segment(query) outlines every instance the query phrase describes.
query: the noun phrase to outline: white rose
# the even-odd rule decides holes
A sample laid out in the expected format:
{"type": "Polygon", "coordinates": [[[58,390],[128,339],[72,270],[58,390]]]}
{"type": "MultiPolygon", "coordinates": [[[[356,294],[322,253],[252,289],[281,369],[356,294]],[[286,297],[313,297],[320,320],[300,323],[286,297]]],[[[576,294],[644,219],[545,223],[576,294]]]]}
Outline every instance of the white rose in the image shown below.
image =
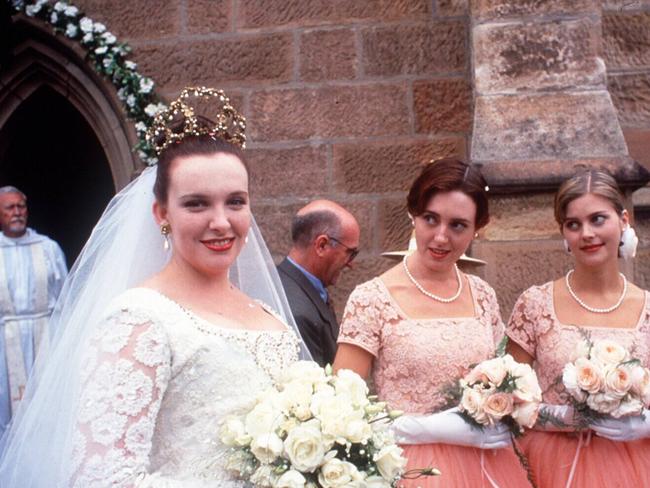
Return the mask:
{"type": "Polygon", "coordinates": [[[597,393],[603,385],[604,379],[602,373],[601,368],[593,362],[587,359],[580,358],[575,361],[576,373],[576,381],[579,388],[591,394],[597,393]]]}
{"type": "Polygon", "coordinates": [[[511,415],[518,425],[528,428],[532,428],[536,423],[539,412],[539,403],[533,402],[529,402],[516,405],[511,415]]]}
{"type": "Polygon", "coordinates": [[[311,420],[296,427],[289,432],[284,442],[284,452],[296,469],[302,472],[313,472],[322,462],[325,455],[327,446],[325,444],[317,420],[311,420]]]}
{"type": "Polygon", "coordinates": [[[69,17],[73,17],[76,16],[79,11],[77,7],[73,6],[67,6],[64,10],[65,15],[69,17]]]}
{"type": "Polygon", "coordinates": [[[93,29],[95,33],[101,33],[105,32],[106,28],[103,23],[94,23],[93,29]]]}
{"type": "Polygon", "coordinates": [[[54,7],[53,7],[55,11],[60,12],[61,12],[66,9],[66,4],[63,2],[58,1],[58,2],[55,3],[54,7]]]}
{"type": "Polygon", "coordinates": [[[280,396],[280,400],[283,408],[285,411],[293,414],[301,421],[306,421],[312,416],[310,408],[311,400],[312,402],[313,389],[311,384],[306,382],[293,381],[293,382],[286,384],[280,396]]]}
{"type": "Polygon", "coordinates": [[[267,464],[274,462],[281,453],[282,455],[283,447],[283,442],[276,434],[272,433],[270,434],[264,434],[254,438],[251,444],[251,451],[260,462],[267,464]]]}
{"type": "Polygon", "coordinates": [[[591,354],[591,359],[599,362],[604,365],[609,364],[617,365],[626,360],[628,354],[625,348],[613,341],[609,340],[599,340],[594,343],[591,354]]]}
{"type": "Polygon", "coordinates": [[[601,393],[590,395],[587,399],[587,404],[591,409],[601,413],[609,414],[618,408],[621,402],[620,398],[601,393]]]}
{"type": "MultiPolygon", "coordinates": [[[[640,398],[644,398],[650,386],[650,371],[646,368],[639,365],[633,367],[630,373],[631,386],[630,390],[632,393],[640,398]]],[[[647,404],[648,403],[644,399],[644,403],[647,404]]]]}
{"type": "Polygon", "coordinates": [[[273,487],[278,477],[273,473],[273,467],[269,465],[260,465],[250,478],[250,482],[254,484],[256,488],[257,487],[264,488],[269,488],[273,487]]]}
{"type": "Polygon", "coordinates": [[[355,419],[346,424],[345,429],[344,435],[347,440],[353,443],[364,443],[372,437],[373,431],[372,427],[366,420],[362,419],[355,419]]]}
{"type": "Polygon", "coordinates": [[[263,402],[258,404],[246,415],[245,424],[247,433],[254,438],[261,436],[259,435],[274,433],[279,426],[284,422],[285,418],[280,411],[269,402],[263,402]]]}
{"type": "Polygon", "coordinates": [[[497,421],[512,413],[514,406],[513,401],[513,397],[511,394],[502,392],[497,392],[487,396],[484,403],[483,407],[486,413],[492,421],[497,421]]]}
{"type": "Polygon", "coordinates": [[[93,22],[90,18],[86,17],[83,17],[79,22],[79,26],[82,32],[87,33],[91,33],[93,30],[93,22]]]}
{"type": "Polygon", "coordinates": [[[349,463],[336,458],[334,458],[327,461],[321,468],[318,474],[318,478],[319,482],[323,488],[342,487],[346,486],[353,481],[353,471],[357,471],[355,466],[349,463]]]}
{"type": "Polygon", "coordinates": [[[511,368],[510,373],[515,378],[515,383],[516,387],[513,394],[519,401],[526,402],[533,402],[531,401],[541,402],[542,398],[542,392],[536,375],[533,369],[528,364],[518,363],[514,363],[511,368]]]}
{"type": "Polygon", "coordinates": [[[500,385],[504,379],[507,373],[507,370],[504,362],[502,358],[494,358],[492,359],[483,361],[473,369],[468,378],[470,384],[478,381],[485,382],[485,380],[495,386],[500,385]]]}
{"type": "Polygon", "coordinates": [[[608,371],[605,377],[605,385],[607,393],[622,399],[627,393],[632,385],[630,374],[628,369],[624,367],[616,367],[618,368],[613,368],[608,371]]]}
{"type": "Polygon", "coordinates": [[[460,403],[460,408],[467,413],[478,422],[482,424],[487,424],[487,416],[483,414],[483,409],[484,397],[480,392],[472,388],[465,388],[460,403]]]}
{"type": "Polygon", "coordinates": [[[288,470],[276,481],[274,486],[277,488],[301,488],[305,487],[306,480],[304,476],[299,472],[295,470],[288,470]]]}
{"type": "Polygon", "coordinates": [[[383,447],[380,451],[375,454],[373,458],[382,477],[388,481],[391,481],[401,474],[406,465],[407,461],[402,455],[403,451],[399,446],[394,444],[383,447]]]}
{"type": "Polygon", "coordinates": [[[225,464],[226,471],[234,471],[243,475],[249,475],[253,472],[254,466],[254,457],[247,452],[242,450],[234,450],[228,457],[225,464]]]}
{"type": "Polygon", "coordinates": [[[223,443],[228,446],[236,446],[240,447],[247,446],[252,440],[250,436],[246,434],[246,430],[242,421],[238,417],[234,416],[229,416],[224,419],[220,431],[220,438],[223,443]]]}
{"type": "Polygon", "coordinates": [[[639,415],[643,412],[644,404],[638,399],[632,398],[625,401],[622,401],[618,408],[617,408],[610,413],[611,417],[618,418],[635,415],[639,415]]]}
{"type": "Polygon", "coordinates": [[[65,34],[67,37],[72,38],[76,36],[78,32],[78,31],[77,27],[73,24],[69,23],[66,27],[65,34]]]}
{"type": "Polygon", "coordinates": [[[369,391],[366,382],[356,373],[350,370],[342,369],[337,372],[335,383],[335,389],[337,394],[346,393],[350,396],[352,403],[356,406],[365,407],[369,402],[367,396],[369,391]]]}
{"type": "Polygon", "coordinates": [[[303,382],[308,382],[314,384],[327,382],[327,377],[323,368],[313,361],[306,361],[302,360],[294,363],[285,370],[282,377],[282,383],[289,383],[296,380],[303,382]]]}
{"type": "Polygon", "coordinates": [[[587,393],[580,388],[577,383],[577,370],[574,364],[570,363],[567,363],[564,368],[562,376],[562,380],[565,387],[568,393],[574,397],[577,401],[581,403],[586,401],[587,397],[587,393]]]}
{"type": "Polygon", "coordinates": [[[336,395],[336,396],[323,399],[319,407],[319,411],[316,416],[321,422],[321,428],[323,433],[328,440],[337,442],[344,444],[348,441],[346,438],[347,426],[350,422],[363,419],[365,412],[361,409],[353,409],[350,398],[346,396],[336,395]]]}

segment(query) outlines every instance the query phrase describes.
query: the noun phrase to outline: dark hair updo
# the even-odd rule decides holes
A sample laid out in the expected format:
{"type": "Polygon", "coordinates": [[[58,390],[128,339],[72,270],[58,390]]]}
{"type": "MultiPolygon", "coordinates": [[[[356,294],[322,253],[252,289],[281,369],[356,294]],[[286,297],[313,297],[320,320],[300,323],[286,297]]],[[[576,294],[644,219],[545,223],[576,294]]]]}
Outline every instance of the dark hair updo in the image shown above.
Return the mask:
{"type": "Polygon", "coordinates": [[[170,181],[170,172],[171,164],[178,158],[197,156],[207,156],[219,153],[229,154],[237,157],[242,162],[248,174],[248,167],[242,150],[239,146],[220,138],[207,135],[200,135],[198,136],[188,136],[184,138],[179,142],[171,144],[162,151],[158,158],[156,179],[153,190],[157,201],[161,203],[167,203],[168,192],[170,181]]]}
{"type": "Polygon", "coordinates": [[[489,211],[487,193],[487,184],[478,167],[466,163],[458,159],[446,158],[431,162],[425,166],[410,188],[407,198],[407,205],[409,213],[413,216],[419,216],[424,212],[429,201],[436,194],[442,192],[460,191],[470,197],[476,205],[476,212],[475,225],[478,230],[489,223],[489,211]]]}
{"type": "Polygon", "coordinates": [[[624,205],[624,197],[617,184],[616,180],[609,174],[604,171],[595,169],[582,169],[572,177],[562,183],[555,196],[554,207],[554,211],[555,219],[561,227],[566,219],[566,211],[569,204],[573,201],[587,194],[592,194],[603,198],[610,202],[617,213],[621,216],[625,208],[624,205]]]}

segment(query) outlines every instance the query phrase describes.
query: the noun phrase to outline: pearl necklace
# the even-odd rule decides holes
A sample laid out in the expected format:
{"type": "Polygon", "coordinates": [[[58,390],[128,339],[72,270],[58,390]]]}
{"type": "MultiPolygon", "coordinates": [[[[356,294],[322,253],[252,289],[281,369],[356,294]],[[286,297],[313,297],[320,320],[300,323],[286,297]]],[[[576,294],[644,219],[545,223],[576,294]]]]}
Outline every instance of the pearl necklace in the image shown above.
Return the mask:
{"type": "Polygon", "coordinates": [[[406,274],[409,279],[419,291],[428,297],[440,302],[445,303],[449,303],[455,301],[460,295],[462,291],[462,281],[458,267],[454,263],[454,268],[456,276],[458,283],[458,290],[452,297],[448,298],[444,298],[434,294],[428,291],[413,277],[408,268],[407,263],[407,256],[404,256],[403,262],[403,266],[406,274]]]}
{"type": "Polygon", "coordinates": [[[623,281],[623,290],[621,295],[615,304],[610,307],[606,308],[598,308],[587,305],[584,301],[579,298],[572,288],[570,284],[570,277],[574,271],[573,269],[566,274],[565,279],[566,286],[568,291],[571,296],[580,306],[589,311],[593,313],[609,313],[619,308],[623,301],[626,295],[628,284],[626,277],[623,273],[619,273],[623,281]]]}

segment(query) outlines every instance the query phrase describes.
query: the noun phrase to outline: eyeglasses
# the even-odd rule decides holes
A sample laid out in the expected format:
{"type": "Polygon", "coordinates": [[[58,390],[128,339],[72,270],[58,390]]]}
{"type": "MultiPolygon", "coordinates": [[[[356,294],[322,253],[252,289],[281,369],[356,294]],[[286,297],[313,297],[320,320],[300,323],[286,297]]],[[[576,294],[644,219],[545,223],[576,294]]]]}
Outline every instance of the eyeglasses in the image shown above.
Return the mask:
{"type": "Polygon", "coordinates": [[[346,245],[339,240],[333,237],[328,235],[327,237],[331,240],[338,244],[339,244],[345,248],[349,256],[347,262],[350,263],[356,258],[360,251],[358,248],[352,248],[346,245]]]}

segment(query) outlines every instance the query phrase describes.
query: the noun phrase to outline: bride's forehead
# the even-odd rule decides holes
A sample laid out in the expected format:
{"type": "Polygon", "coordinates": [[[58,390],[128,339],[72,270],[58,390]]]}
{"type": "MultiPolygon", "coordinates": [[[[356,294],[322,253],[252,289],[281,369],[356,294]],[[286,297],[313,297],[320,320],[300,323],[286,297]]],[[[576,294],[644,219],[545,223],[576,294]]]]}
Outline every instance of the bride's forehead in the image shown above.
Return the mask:
{"type": "Polygon", "coordinates": [[[171,186],[185,186],[190,185],[211,186],[217,184],[231,183],[232,184],[248,184],[248,174],[243,164],[238,157],[228,154],[219,153],[212,155],[203,155],[178,158],[173,161],[170,170],[170,182],[171,186]]]}

